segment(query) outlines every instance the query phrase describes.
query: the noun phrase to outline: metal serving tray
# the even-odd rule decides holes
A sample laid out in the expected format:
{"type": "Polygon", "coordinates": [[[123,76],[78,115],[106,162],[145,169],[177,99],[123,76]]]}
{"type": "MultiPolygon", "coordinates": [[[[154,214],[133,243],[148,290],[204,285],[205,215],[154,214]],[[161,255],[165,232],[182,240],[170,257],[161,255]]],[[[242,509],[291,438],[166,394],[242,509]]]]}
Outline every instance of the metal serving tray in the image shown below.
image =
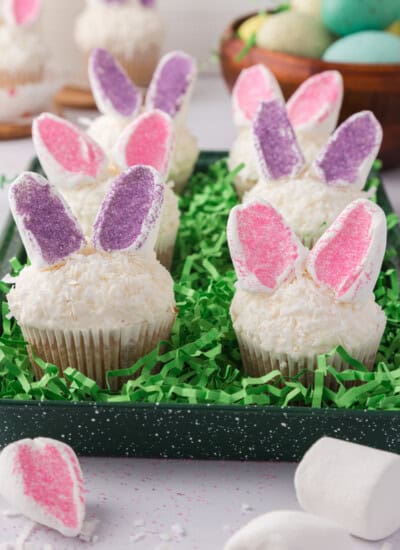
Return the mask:
{"type": "MultiPolygon", "coordinates": [[[[16,401],[0,400],[0,447],[20,438],[43,436],[57,438],[69,444],[81,455],[123,456],[179,458],[290,461],[299,460],[312,443],[323,435],[335,436],[375,447],[400,453],[400,411],[371,411],[336,409],[313,409],[304,407],[234,406],[165,404],[110,404],[16,401]]],[[[11,219],[0,243],[0,269],[3,273],[8,270],[8,261],[12,256],[24,253],[14,224],[11,219]]],[[[197,169],[204,170],[210,163],[222,157],[227,153],[202,153],[197,169]]],[[[382,186],[378,190],[378,202],[387,213],[393,211],[382,186]]],[[[400,230],[397,226],[390,234],[391,242],[400,255],[400,230]]],[[[34,169],[39,166],[34,162],[30,169],[34,169]]]]}

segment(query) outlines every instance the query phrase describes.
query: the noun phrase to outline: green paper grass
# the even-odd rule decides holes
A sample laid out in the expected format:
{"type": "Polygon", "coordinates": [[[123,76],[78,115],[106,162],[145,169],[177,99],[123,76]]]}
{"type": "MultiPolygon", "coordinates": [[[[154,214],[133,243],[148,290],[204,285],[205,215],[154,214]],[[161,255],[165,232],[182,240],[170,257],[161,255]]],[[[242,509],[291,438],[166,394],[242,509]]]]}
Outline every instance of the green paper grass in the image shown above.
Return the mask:
{"type": "MultiPolygon", "coordinates": [[[[3,333],[0,339],[0,397],[4,399],[27,400],[55,400],[111,402],[159,402],[289,406],[294,404],[310,407],[328,407],[400,410],[400,308],[399,285],[396,272],[388,263],[380,274],[376,289],[376,299],[384,309],[389,320],[379,351],[374,372],[370,372],[339,346],[329,354],[320,356],[312,385],[308,387],[299,382],[299,377],[284,379],[278,370],[259,378],[246,377],[242,375],[240,354],[228,311],[234,292],[235,276],[227,247],[226,227],[229,211],[238,202],[232,184],[233,174],[229,174],[224,161],[218,161],[210,166],[206,172],[199,172],[192,179],[188,190],[181,200],[182,216],[173,270],[176,297],[179,313],[169,342],[161,343],[155,350],[128,369],[108,373],[108,379],[132,375],[142,369],[139,378],[126,382],[118,394],[99,388],[97,384],[72,368],[67,369],[64,377],[60,377],[57,367],[35,358],[44,373],[41,381],[34,381],[24,341],[16,321],[9,318],[7,304],[3,303],[3,333]],[[349,364],[349,369],[339,373],[330,364],[331,355],[337,353],[349,364]],[[335,392],[324,385],[327,375],[336,379],[338,388],[335,392]],[[358,384],[349,388],[345,385],[355,380],[358,384]],[[154,368],[159,362],[162,368],[155,373],[154,368]]],[[[19,273],[23,267],[15,259],[11,264],[14,275],[19,273]]],[[[388,227],[396,227],[397,217],[391,213],[388,217],[388,227]]],[[[387,259],[396,257],[396,250],[388,248],[387,259]]],[[[376,187],[380,178],[370,177],[369,184],[376,187]]],[[[6,293],[9,286],[1,282],[1,290],[6,293]]]]}

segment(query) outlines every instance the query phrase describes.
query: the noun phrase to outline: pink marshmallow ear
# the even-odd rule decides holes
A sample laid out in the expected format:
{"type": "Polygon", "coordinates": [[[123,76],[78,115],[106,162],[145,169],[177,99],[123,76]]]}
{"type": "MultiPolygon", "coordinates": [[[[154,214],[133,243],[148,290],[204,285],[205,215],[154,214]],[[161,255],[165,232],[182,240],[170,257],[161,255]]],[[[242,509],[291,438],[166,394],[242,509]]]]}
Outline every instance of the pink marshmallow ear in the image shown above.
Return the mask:
{"type": "Polygon", "coordinates": [[[154,110],[143,114],[126,127],[119,139],[114,149],[114,161],[124,170],[131,166],[140,165],[152,166],[164,177],[168,176],[170,162],[174,144],[174,127],[171,118],[163,112],[158,110],[154,110]]]}
{"type": "Polygon", "coordinates": [[[364,187],[367,178],[382,143],[382,127],[371,111],[363,111],[353,115],[341,124],[317,157],[314,164],[315,172],[324,183],[331,186],[349,186],[360,189],[364,187]]]}
{"type": "Polygon", "coordinates": [[[305,163],[304,158],[298,144],[296,136],[288,118],[284,104],[279,100],[272,100],[267,102],[262,102],[259,107],[253,125],[253,133],[260,166],[260,175],[267,180],[278,180],[285,177],[295,177],[301,170],[305,163]]]}
{"type": "Polygon", "coordinates": [[[283,104],[284,99],[279,85],[273,73],[263,65],[259,64],[242,71],[239,76],[232,91],[232,106],[235,123],[238,126],[249,126],[253,122],[260,104],[263,101],[269,101],[275,99],[279,99],[283,104]]]}
{"type": "Polygon", "coordinates": [[[34,23],[38,19],[40,14],[42,1],[40,0],[3,0],[3,12],[6,22],[11,25],[20,26],[28,26],[34,23]]]}
{"type": "Polygon", "coordinates": [[[318,285],[324,286],[332,290],[337,300],[344,302],[361,302],[368,298],[373,290],[381,267],[386,246],[386,218],[380,207],[365,199],[359,199],[354,201],[344,210],[316,244],[310,253],[307,263],[307,270],[318,285]]]}
{"type": "Polygon", "coordinates": [[[68,206],[56,189],[46,179],[35,173],[25,172],[12,183],[9,192],[10,209],[13,215],[28,256],[32,264],[38,267],[47,267],[59,263],[78,250],[84,245],[85,241],[82,231],[76,219],[68,206]]]}
{"type": "Polygon", "coordinates": [[[106,115],[118,116],[125,118],[132,118],[136,116],[141,108],[142,98],[140,91],[134,86],[127,74],[117,61],[107,50],[101,49],[95,49],[91,54],[89,62],[89,77],[93,94],[99,111],[106,115]]]}
{"type": "Polygon", "coordinates": [[[23,439],[10,444],[3,449],[0,456],[0,492],[13,509],[30,519],[60,532],[67,537],[75,537],[81,532],[85,514],[85,498],[82,473],[79,462],[72,448],[61,442],[47,438],[40,437],[35,439],[23,439]]]}
{"type": "Polygon", "coordinates": [[[99,145],[72,123],[49,113],[44,113],[34,120],[32,128],[32,134],[36,152],[44,170],[52,183],[61,187],[69,188],[82,183],[93,183],[104,174],[107,164],[107,158],[99,145]]]}
{"type": "Polygon", "coordinates": [[[173,51],[163,57],[160,61],[154,74],[147,93],[146,102],[147,110],[158,109],[168,114],[171,118],[175,118],[184,108],[189,99],[197,73],[197,69],[195,59],[184,52],[178,51],[173,51]]]}
{"type": "Polygon", "coordinates": [[[118,177],[113,183],[102,204],[94,224],[93,245],[98,249],[108,252],[123,250],[127,251],[146,250],[153,250],[159,227],[159,220],[162,210],[164,195],[164,184],[158,172],[149,166],[140,165],[129,169],[118,177]]]}
{"type": "Polygon", "coordinates": [[[287,279],[297,271],[301,270],[304,264],[307,252],[297,237],[286,224],[281,215],[269,204],[265,202],[254,202],[244,205],[240,205],[233,208],[230,213],[227,230],[230,253],[238,279],[237,287],[246,291],[272,293],[287,279]]]}
{"type": "Polygon", "coordinates": [[[343,98],[343,80],[341,74],[337,71],[325,71],[308,78],[296,91],[292,96],[287,103],[288,116],[295,130],[301,137],[317,139],[319,143],[324,143],[335,129],[338,120],[343,98]]]}

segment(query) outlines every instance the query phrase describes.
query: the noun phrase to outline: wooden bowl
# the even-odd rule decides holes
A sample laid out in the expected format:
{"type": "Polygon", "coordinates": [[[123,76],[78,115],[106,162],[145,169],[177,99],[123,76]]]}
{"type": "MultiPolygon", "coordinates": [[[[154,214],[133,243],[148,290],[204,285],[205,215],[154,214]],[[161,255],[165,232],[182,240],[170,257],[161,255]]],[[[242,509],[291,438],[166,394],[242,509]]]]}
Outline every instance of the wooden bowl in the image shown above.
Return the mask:
{"type": "Polygon", "coordinates": [[[222,37],[220,49],[220,61],[223,75],[230,91],[242,69],[260,63],[266,66],[274,73],[280,84],[286,100],[303,81],[313,74],[326,70],[333,69],[340,71],[343,77],[345,90],[343,106],[341,111],[340,122],[354,113],[363,110],[371,110],[383,126],[384,136],[382,147],[379,156],[383,160],[385,168],[400,166],[400,64],[359,64],[326,62],[322,60],[275,52],[254,46],[250,51],[241,61],[237,61],[237,56],[243,50],[245,43],[237,37],[237,29],[243,22],[254,14],[250,14],[237,20],[227,28],[222,37]]]}

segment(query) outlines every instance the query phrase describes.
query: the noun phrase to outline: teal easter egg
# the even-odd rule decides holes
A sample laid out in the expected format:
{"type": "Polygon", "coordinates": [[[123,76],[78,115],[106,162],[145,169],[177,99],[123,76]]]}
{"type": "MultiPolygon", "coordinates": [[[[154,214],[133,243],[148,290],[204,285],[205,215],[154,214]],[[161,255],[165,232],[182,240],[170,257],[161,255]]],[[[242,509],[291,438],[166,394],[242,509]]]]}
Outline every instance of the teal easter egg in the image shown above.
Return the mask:
{"type": "Polygon", "coordinates": [[[333,32],[339,35],[343,36],[365,30],[382,30],[389,26],[392,22],[400,17],[400,0],[322,0],[322,18],[325,25],[333,32]]]}
{"type": "Polygon", "coordinates": [[[388,32],[376,31],[363,31],[343,38],[335,42],[324,52],[323,60],[333,62],[360,63],[400,63],[400,38],[388,32]]]}

